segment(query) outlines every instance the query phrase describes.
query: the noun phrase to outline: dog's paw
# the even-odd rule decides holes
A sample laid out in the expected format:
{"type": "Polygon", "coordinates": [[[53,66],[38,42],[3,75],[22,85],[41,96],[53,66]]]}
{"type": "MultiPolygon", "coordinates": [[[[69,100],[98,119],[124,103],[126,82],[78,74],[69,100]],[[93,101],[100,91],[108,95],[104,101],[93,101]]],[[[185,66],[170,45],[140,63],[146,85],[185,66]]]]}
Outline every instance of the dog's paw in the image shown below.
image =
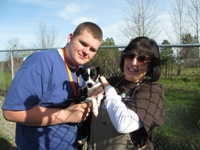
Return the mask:
{"type": "Polygon", "coordinates": [[[98,115],[98,110],[94,110],[93,113],[96,118],[98,115]]]}
{"type": "Polygon", "coordinates": [[[78,140],[78,144],[80,145],[84,145],[86,143],[84,141],[80,140],[78,140]]]}
{"type": "Polygon", "coordinates": [[[78,140],[78,144],[80,145],[84,145],[86,143],[87,139],[87,136],[86,138],[78,140]]]}

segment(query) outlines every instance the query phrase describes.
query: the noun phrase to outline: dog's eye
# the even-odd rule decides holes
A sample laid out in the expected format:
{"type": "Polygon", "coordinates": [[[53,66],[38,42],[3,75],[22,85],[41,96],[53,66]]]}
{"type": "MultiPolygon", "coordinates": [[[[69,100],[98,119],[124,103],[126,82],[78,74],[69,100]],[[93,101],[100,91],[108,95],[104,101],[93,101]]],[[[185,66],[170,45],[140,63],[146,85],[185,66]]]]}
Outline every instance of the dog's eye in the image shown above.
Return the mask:
{"type": "Polygon", "coordinates": [[[94,75],[90,77],[93,79],[96,79],[97,77],[98,76],[94,75]]]}
{"type": "Polygon", "coordinates": [[[93,71],[94,72],[91,72],[90,76],[92,79],[96,79],[97,77],[97,73],[93,71]]]}
{"type": "Polygon", "coordinates": [[[85,74],[82,75],[82,77],[84,80],[88,80],[89,76],[86,72],[85,74]]]}

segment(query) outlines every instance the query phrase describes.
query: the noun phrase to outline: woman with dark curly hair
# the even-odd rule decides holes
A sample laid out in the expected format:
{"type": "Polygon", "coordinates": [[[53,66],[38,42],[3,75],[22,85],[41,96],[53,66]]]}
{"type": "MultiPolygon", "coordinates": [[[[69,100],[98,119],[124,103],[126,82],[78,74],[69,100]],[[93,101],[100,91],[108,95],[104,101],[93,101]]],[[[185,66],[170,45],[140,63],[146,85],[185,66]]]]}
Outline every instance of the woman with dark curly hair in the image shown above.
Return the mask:
{"type": "Polygon", "coordinates": [[[155,128],[164,124],[164,91],[162,85],[158,82],[160,75],[160,64],[161,64],[158,45],[154,40],[147,37],[137,37],[131,41],[121,54],[121,59],[120,66],[123,76],[117,77],[110,77],[107,82],[106,77],[101,77],[101,81],[104,88],[106,97],[100,108],[100,111],[98,117],[93,117],[92,124],[91,139],[91,143],[92,149],[103,150],[125,150],[132,149],[130,150],[143,149],[153,149],[152,137],[152,133],[155,128]]]}

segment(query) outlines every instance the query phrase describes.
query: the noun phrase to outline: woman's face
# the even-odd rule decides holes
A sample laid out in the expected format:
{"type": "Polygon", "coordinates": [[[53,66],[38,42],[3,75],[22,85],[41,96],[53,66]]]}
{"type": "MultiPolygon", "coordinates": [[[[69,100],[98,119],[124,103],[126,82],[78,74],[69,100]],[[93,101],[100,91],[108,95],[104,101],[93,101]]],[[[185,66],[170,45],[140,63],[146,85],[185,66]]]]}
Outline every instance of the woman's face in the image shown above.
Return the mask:
{"type": "Polygon", "coordinates": [[[129,81],[138,82],[142,81],[144,76],[145,76],[148,70],[149,62],[150,62],[147,56],[140,54],[135,53],[132,51],[128,52],[126,52],[123,54],[124,60],[124,71],[125,79],[129,81]]]}

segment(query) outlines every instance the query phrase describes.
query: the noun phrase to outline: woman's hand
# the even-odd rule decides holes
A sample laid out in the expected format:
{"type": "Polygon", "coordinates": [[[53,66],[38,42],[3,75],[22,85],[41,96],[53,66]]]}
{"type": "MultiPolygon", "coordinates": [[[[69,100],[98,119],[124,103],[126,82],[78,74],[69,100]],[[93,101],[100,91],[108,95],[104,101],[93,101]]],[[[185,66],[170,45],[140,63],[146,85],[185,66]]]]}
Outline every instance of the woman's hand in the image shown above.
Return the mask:
{"type": "Polygon", "coordinates": [[[104,76],[101,76],[100,79],[101,82],[103,87],[105,88],[106,87],[110,85],[107,80],[104,76]]]}
{"type": "Polygon", "coordinates": [[[114,99],[119,96],[116,91],[114,87],[110,85],[104,76],[101,76],[100,79],[103,87],[104,87],[106,98],[106,100],[110,99],[114,99]]]}

